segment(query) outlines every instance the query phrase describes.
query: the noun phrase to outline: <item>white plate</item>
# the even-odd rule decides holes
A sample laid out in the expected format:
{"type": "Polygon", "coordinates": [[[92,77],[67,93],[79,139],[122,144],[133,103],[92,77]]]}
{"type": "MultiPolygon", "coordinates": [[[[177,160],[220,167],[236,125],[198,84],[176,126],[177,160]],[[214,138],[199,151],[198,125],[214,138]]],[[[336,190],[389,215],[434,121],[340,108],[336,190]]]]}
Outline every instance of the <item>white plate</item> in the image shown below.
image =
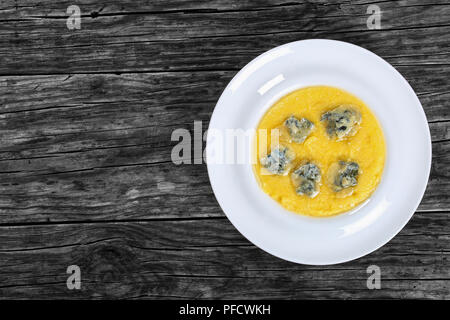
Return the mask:
{"type": "Polygon", "coordinates": [[[208,171],[212,187],[219,204],[231,222],[247,239],[260,248],[277,257],[297,263],[319,265],[340,263],[361,257],[379,248],[395,236],[405,225],[418,207],[427,185],[431,164],[431,141],[427,121],[420,102],[407,81],[386,61],[369,51],[355,45],[331,40],[305,40],[291,43],[272,49],[253,60],[236,75],[225,89],[212,114],[207,140],[207,155],[222,148],[218,139],[212,136],[213,129],[224,131],[228,129],[255,129],[261,118],[269,107],[284,95],[298,88],[316,85],[330,85],[346,90],[360,98],[370,107],[380,121],[386,138],[387,154],[383,176],[377,189],[365,204],[350,212],[328,218],[316,218],[299,215],[286,210],[264,193],[257,184],[250,164],[228,164],[208,163],[208,171]]]}

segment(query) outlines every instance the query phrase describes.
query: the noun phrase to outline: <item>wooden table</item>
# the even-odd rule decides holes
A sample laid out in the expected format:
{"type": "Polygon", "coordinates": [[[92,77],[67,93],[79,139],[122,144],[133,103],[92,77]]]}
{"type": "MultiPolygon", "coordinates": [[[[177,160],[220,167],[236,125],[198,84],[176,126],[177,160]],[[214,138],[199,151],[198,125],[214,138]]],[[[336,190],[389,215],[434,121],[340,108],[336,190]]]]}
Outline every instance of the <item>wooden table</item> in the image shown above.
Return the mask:
{"type": "Polygon", "coordinates": [[[423,1],[417,0],[372,2],[381,8],[381,29],[367,29],[368,0],[348,1],[238,0],[187,1],[183,0],[121,1],[97,0],[2,0],[0,4],[0,241],[0,298],[11,298],[289,298],[450,298],[450,220],[450,106],[450,3],[446,0],[423,1]],[[209,183],[205,165],[173,165],[170,155],[174,144],[170,134],[179,127],[192,131],[195,120],[202,121],[205,130],[218,97],[228,82],[247,62],[268,49],[292,41],[311,38],[325,38],[347,41],[364,47],[383,57],[401,72],[418,94],[428,118],[433,142],[433,164],[428,188],[417,212],[401,233],[385,246],[366,257],[344,264],[322,267],[299,265],[280,260],[255,247],[236,231],[217,204],[209,183]],[[381,290],[367,290],[367,267],[374,264],[381,268],[381,290]],[[70,30],[67,25],[67,7],[77,4],[81,11],[81,29],[70,30]],[[66,284],[70,264],[81,268],[81,290],[69,290],[66,284]]]}

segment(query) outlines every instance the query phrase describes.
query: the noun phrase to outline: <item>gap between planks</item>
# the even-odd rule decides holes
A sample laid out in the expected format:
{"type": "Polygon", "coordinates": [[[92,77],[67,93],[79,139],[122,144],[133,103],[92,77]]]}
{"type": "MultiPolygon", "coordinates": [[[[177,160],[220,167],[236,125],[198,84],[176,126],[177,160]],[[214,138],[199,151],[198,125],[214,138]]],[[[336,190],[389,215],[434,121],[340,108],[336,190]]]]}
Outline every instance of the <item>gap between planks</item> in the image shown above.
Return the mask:
{"type": "MultiPolygon", "coordinates": [[[[215,220],[225,220],[229,219],[224,214],[219,215],[202,216],[182,217],[156,217],[145,219],[116,219],[110,220],[106,219],[98,220],[79,220],[65,221],[61,220],[53,221],[27,222],[13,223],[15,222],[7,223],[0,223],[0,228],[22,227],[37,226],[71,225],[107,224],[135,223],[170,222],[196,221],[215,220]]],[[[431,213],[444,214],[450,213],[450,211],[446,209],[440,210],[419,210],[421,209],[415,211],[415,214],[427,213],[431,213]]]]}
{"type": "Polygon", "coordinates": [[[0,228],[7,227],[7,228],[14,227],[44,226],[61,225],[71,225],[94,224],[110,224],[133,223],[139,223],[162,222],[178,222],[187,221],[210,220],[224,220],[228,218],[224,215],[213,215],[209,216],[197,216],[181,218],[182,217],[157,217],[146,219],[134,219],[98,220],[84,220],[62,221],[53,221],[29,222],[13,223],[0,223],[0,228]]]}

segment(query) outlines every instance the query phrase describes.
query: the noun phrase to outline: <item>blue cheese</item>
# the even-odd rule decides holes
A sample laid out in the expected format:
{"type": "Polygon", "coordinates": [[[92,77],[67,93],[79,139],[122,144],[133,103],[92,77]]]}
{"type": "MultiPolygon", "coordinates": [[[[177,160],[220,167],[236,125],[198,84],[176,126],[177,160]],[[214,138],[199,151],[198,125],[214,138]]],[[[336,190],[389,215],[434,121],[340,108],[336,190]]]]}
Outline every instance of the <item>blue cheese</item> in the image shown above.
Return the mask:
{"type": "Polygon", "coordinates": [[[330,138],[335,138],[340,140],[348,136],[351,136],[355,134],[361,121],[361,116],[359,112],[350,105],[342,105],[332,110],[327,112],[322,115],[321,120],[325,122],[326,130],[327,133],[330,138]]]}
{"type": "Polygon", "coordinates": [[[268,170],[271,174],[283,175],[287,174],[289,168],[291,163],[295,156],[292,151],[290,151],[287,147],[279,146],[272,149],[270,154],[260,159],[261,166],[268,170]]]}
{"type": "Polygon", "coordinates": [[[344,189],[350,188],[356,186],[358,183],[358,178],[360,171],[359,165],[355,162],[351,161],[347,162],[348,161],[339,161],[330,167],[331,180],[333,189],[336,193],[344,189]]]}
{"type": "Polygon", "coordinates": [[[308,163],[302,165],[293,172],[291,176],[297,195],[304,195],[313,198],[318,194],[319,190],[319,183],[321,179],[321,173],[319,167],[313,163],[308,162],[308,163]]]}
{"type": "Polygon", "coordinates": [[[305,118],[301,118],[300,120],[293,116],[290,116],[289,118],[285,120],[284,124],[287,129],[288,132],[292,141],[296,143],[302,143],[309,135],[313,129],[314,128],[314,124],[312,122],[305,118]]]}

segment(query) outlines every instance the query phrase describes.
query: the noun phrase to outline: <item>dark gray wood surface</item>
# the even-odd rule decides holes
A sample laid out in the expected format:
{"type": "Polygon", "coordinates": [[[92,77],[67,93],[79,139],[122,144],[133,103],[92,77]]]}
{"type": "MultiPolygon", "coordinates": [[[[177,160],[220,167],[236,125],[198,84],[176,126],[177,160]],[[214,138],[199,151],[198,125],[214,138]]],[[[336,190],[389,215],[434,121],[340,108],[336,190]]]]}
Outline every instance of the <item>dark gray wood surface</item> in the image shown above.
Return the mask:
{"type": "Polygon", "coordinates": [[[208,1],[160,0],[145,1],[69,0],[1,0],[0,8],[0,298],[153,298],[450,298],[450,196],[450,106],[450,4],[448,0],[371,1],[215,0],[208,1]],[[217,99],[234,74],[259,53],[287,42],[311,38],[325,38],[347,41],[364,47],[383,57],[400,71],[416,91],[428,117],[433,143],[433,164],[428,188],[419,209],[403,231],[384,247],[365,257],[345,264],[322,267],[297,265],[275,258],[252,245],[234,229],[217,204],[210,186],[205,165],[173,165],[170,158],[172,130],[179,128],[192,130],[194,120],[201,120],[205,129],[217,99]],[[366,9],[372,2],[382,8],[381,30],[368,30],[366,9]],[[377,264],[382,272],[382,290],[368,290],[366,267],[377,264]],[[81,30],[68,30],[66,8],[74,3],[82,9],[81,30]],[[74,264],[80,266],[82,274],[81,290],[68,290],[66,268],[74,264]]]}

